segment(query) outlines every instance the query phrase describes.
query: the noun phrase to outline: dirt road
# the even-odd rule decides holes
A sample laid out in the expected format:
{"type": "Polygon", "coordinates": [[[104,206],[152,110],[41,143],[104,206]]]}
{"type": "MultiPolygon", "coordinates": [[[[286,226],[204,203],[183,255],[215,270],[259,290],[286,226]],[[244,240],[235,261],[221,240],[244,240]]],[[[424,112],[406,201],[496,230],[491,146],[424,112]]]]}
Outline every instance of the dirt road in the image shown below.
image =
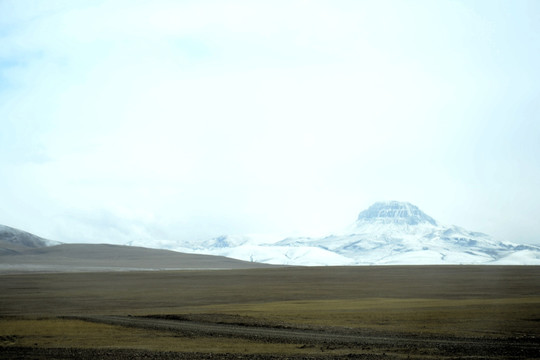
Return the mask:
{"type": "Polygon", "coordinates": [[[390,354],[423,354],[429,356],[449,357],[454,356],[487,356],[494,358],[520,359],[525,358],[540,358],[540,344],[537,339],[525,338],[503,339],[477,339],[465,338],[405,336],[391,333],[385,335],[364,333],[357,330],[336,328],[327,328],[319,330],[292,328],[277,328],[273,327],[189,321],[146,317],[124,316],[89,316],[91,317],[76,317],[82,320],[124,326],[146,328],[158,330],[178,332],[190,336],[220,336],[235,337],[267,342],[284,343],[294,343],[320,347],[322,351],[339,347],[354,349],[372,349],[379,353],[381,349],[390,354]]]}

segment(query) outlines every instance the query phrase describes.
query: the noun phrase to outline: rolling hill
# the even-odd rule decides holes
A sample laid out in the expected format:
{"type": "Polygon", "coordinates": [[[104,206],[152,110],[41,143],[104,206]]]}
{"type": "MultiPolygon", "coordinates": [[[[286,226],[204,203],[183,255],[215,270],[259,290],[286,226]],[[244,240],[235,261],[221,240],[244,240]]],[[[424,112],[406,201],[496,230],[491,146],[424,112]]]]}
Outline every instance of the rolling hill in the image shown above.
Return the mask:
{"type": "Polygon", "coordinates": [[[3,226],[0,229],[0,273],[41,272],[111,271],[160,270],[237,269],[263,267],[268,267],[269,265],[255,263],[232,259],[220,256],[188,254],[173,251],[127,246],[103,244],[62,244],[41,238],[23,231],[3,226]]]}

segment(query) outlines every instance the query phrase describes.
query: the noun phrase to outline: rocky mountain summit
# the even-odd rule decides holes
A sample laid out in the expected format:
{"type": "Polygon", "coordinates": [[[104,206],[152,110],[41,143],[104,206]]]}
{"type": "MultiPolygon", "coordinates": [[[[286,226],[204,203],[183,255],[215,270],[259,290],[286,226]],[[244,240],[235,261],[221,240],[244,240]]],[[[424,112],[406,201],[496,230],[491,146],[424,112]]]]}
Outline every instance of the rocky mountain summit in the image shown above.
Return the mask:
{"type": "Polygon", "coordinates": [[[407,202],[390,201],[388,202],[377,202],[365,210],[360,213],[357,219],[357,224],[370,223],[374,223],[376,222],[385,224],[392,223],[397,223],[411,225],[417,225],[423,223],[428,223],[435,226],[437,225],[436,221],[427,215],[414,205],[407,202]]]}

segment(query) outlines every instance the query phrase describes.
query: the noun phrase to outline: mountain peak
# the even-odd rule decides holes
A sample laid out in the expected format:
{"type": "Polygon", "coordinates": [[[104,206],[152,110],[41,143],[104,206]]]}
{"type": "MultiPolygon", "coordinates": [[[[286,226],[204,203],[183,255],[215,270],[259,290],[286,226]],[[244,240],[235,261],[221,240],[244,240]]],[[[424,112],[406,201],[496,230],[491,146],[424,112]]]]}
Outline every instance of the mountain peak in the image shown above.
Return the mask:
{"type": "Polygon", "coordinates": [[[384,202],[376,202],[367,209],[361,212],[357,218],[357,222],[368,222],[391,223],[395,223],[411,225],[423,224],[428,223],[432,225],[437,225],[436,221],[422,211],[416,206],[408,202],[390,201],[384,202]]]}

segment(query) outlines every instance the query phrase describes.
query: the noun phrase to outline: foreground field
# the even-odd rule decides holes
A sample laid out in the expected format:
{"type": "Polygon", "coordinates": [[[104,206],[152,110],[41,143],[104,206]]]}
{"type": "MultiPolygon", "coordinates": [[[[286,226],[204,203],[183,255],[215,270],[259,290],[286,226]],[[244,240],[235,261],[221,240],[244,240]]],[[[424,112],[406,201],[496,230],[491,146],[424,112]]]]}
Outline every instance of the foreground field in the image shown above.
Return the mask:
{"type": "Polygon", "coordinates": [[[284,268],[214,271],[131,272],[5,275],[0,277],[0,358],[206,358],[210,357],[235,358],[245,355],[255,358],[329,358],[350,357],[371,359],[412,358],[423,359],[458,358],[529,359],[540,358],[540,267],[408,266],[404,267],[356,267],[284,268]]]}

